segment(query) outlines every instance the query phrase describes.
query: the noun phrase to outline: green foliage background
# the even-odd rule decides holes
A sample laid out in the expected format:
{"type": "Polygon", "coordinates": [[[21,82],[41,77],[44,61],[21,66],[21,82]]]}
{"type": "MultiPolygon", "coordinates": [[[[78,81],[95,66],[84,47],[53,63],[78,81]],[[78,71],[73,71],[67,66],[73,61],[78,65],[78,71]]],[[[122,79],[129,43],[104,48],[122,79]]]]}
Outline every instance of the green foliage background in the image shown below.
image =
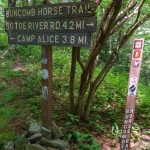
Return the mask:
{"type": "MultiPolygon", "coordinates": [[[[145,39],[145,43],[143,55],[143,60],[137,100],[136,115],[135,121],[140,128],[149,128],[150,112],[150,62],[149,58],[150,52],[150,38],[149,21],[139,29],[128,43],[124,47],[121,51],[119,60],[107,75],[102,85],[97,92],[91,108],[91,118],[89,122],[87,130],[79,131],[77,127],[80,123],[76,116],[69,114],[68,120],[65,120],[65,125],[70,129],[68,132],[68,140],[76,139],[77,146],[81,149],[95,149],[95,145],[100,148],[95,139],[90,132],[90,128],[101,134],[105,133],[109,130],[108,136],[112,138],[119,136],[124,114],[125,100],[127,92],[127,87],[131,53],[132,47],[132,39],[135,38],[140,37],[145,39]],[[77,131],[73,132],[75,128],[77,131]]],[[[41,114],[41,46],[15,46],[15,48],[10,48],[7,41],[7,36],[4,30],[4,21],[3,8],[7,5],[5,0],[0,0],[0,57],[6,50],[8,53],[4,63],[0,60],[0,79],[4,79],[0,84],[0,91],[4,92],[0,96],[0,129],[5,131],[0,132],[0,145],[2,145],[9,140],[14,138],[17,134],[13,131],[9,131],[5,130],[11,120],[20,113],[19,109],[22,104],[25,106],[23,112],[32,114],[32,119],[40,120],[41,114]],[[13,87],[9,88],[7,80],[17,78],[22,77],[24,83],[23,90],[13,87]],[[12,68],[11,64],[18,58],[26,69],[25,75],[21,73],[7,68],[12,68]],[[19,101],[12,107],[6,107],[5,105],[15,99],[19,101]]],[[[69,82],[71,58],[71,48],[65,47],[53,47],[53,84],[54,94],[59,98],[59,102],[63,104],[68,108],[69,96],[68,89],[69,91],[69,82]]],[[[114,35],[103,48],[102,54],[100,56],[95,75],[98,74],[109,54],[110,46],[116,40],[114,35]]],[[[77,66],[77,76],[75,82],[75,95],[77,95],[81,70],[79,66],[77,66]]],[[[81,55],[83,59],[87,59],[88,50],[82,48],[81,55]]],[[[59,112],[61,108],[54,112],[53,118],[59,121],[59,112]]],[[[102,5],[103,8],[107,6],[106,0],[102,5]]],[[[149,7],[150,1],[147,1],[146,9],[149,7]]],[[[34,3],[40,3],[40,1],[34,1],[34,3]]],[[[145,8],[141,13],[145,13],[145,8]]],[[[98,15],[100,15],[101,11],[98,11],[98,15]]]]}

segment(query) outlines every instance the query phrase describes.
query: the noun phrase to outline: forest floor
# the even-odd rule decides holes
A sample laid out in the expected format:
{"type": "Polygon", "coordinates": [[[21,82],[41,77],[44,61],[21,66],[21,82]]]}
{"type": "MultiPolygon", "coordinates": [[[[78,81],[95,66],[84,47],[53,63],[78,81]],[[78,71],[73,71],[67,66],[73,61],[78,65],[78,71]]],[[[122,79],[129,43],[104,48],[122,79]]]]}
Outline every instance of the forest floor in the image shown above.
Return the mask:
{"type": "MultiPolygon", "coordinates": [[[[28,95],[25,94],[29,91],[24,91],[25,86],[27,85],[26,80],[29,74],[27,68],[20,62],[19,58],[14,60],[4,58],[0,60],[0,146],[4,144],[7,141],[14,138],[18,134],[24,133],[25,128],[25,124],[33,119],[40,120],[41,111],[40,109],[41,105],[35,106],[37,103],[30,102],[31,98],[27,102],[28,95]]],[[[104,122],[100,120],[101,125],[99,127],[97,124],[90,126],[86,123],[82,123],[75,119],[75,116],[72,121],[68,121],[68,116],[66,116],[67,112],[67,106],[61,102],[57,96],[53,96],[55,97],[55,105],[58,107],[54,107],[53,118],[59,126],[71,123],[71,126],[66,128],[68,131],[70,127],[73,127],[72,131],[73,130],[83,131],[87,130],[90,134],[98,140],[102,147],[102,150],[119,150],[119,129],[115,128],[115,130],[112,135],[112,128],[104,122]],[[91,126],[97,126],[96,130],[91,126]],[[105,125],[107,126],[105,130],[105,125]]],[[[150,128],[138,130],[134,129],[132,135],[131,150],[150,150],[150,128]]],[[[70,140],[71,150],[78,148],[74,148],[74,141],[70,140]]],[[[38,103],[41,99],[40,96],[36,97],[38,103]]],[[[74,116],[69,115],[69,119],[74,116]]],[[[32,88],[34,94],[37,95],[32,88]]]]}

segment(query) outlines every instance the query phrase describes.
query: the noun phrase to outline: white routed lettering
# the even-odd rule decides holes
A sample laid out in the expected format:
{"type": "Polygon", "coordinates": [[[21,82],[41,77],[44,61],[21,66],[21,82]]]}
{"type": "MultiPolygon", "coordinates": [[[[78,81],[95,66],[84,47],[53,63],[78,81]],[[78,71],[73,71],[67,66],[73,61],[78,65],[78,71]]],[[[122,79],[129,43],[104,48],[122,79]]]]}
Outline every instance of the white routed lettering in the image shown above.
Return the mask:
{"type": "Polygon", "coordinates": [[[44,30],[46,30],[47,29],[48,31],[48,22],[44,22],[44,30]]]}
{"type": "Polygon", "coordinates": [[[42,15],[42,8],[38,8],[38,16],[42,15]]]}
{"type": "Polygon", "coordinates": [[[21,35],[18,35],[17,37],[17,41],[20,42],[21,42],[21,35]]]}
{"type": "Polygon", "coordinates": [[[59,15],[62,15],[63,13],[63,6],[59,6],[59,15]]]}
{"type": "Polygon", "coordinates": [[[7,18],[12,17],[28,17],[35,16],[35,8],[23,9],[19,8],[21,9],[14,9],[6,10],[6,16],[7,18]]]}
{"type": "Polygon", "coordinates": [[[60,22],[58,21],[56,21],[55,25],[55,29],[58,30],[60,29],[60,22]]]}
{"type": "Polygon", "coordinates": [[[31,31],[32,27],[32,23],[30,22],[28,22],[28,29],[30,29],[31,31]]]}
{"type": "Polygon", "coordinates": [[[5,14],[6,18],[11,18],[16,17],[14,18],[21,17],[19,18],[23,17],[27,17],[42,16],[48,16],[65,15],[72,15],[70,14],[74,15],[88,13],[93,13],[90,8],[91,7],[90,4],[82,4],[80,5],[65,5],[55,6],[55,5],[53,6],[33,8],[20,8],[6,9],[6,10],[5,14]]]}
{"type": "Polygon", "coordinates": [[[86,45],[87,41],[87,36],[84,36],[84,42],[86,45]]]}
{"type": "Polygon", "coordinates": [[[72,6],[72,14],[77,14],[77,8],[78,10],[77,6],[72,6]]]}
{"type": "Polygon", "coordinates": [[[70,21],[70,28],[69,29],[73,30],[74,28],[73,29],[74,23],[73,21],[70,21]]]}
{"type": "MultiPolygon", "coordinates": [[[[65,29],[72,30],[84,30],[85,28],[85,20],[81,20],[77,21],[75,20],[65,21],[61,21],[61,22],[57,20],[52,21],[54,20],[49,21],[50,20],[46,21],[23,21],[25,22],[21,21],[22,22],[17,21],[11,22],[7,22],[6,27],[7,30],[26,30],[24,31],[29,30],[67,30],[65,29]]],[[[86,38],[85,39],[86,41],[86,38]]]]}
{"type": "Polygon", "coordinates": [[[49,16],[58,15],[62,15],[63,13],[63,6],[57,6],[53,7],[50,7],[38,8],[37,12],[38,16],[49,16]]]}
{"type": "Polygon", "coordinates": [[[42,36],[38,36],[38,43],[56,43],[56,44],[60,42],[59,38],[61,37],[58,35],[46,35],[48,36],[40,35],[42,36]]]}
{"type": "Polygon", "coordinates": [[[53,14],[56,15],[58,14],[58,7],[54,7],[53,10],[53,14]]]}
{"type": "MultiPolygon", "coordinates": [[[[21,17],[21,10],[19,8],[18,13],[16,16],[21,17]]],[[[15,14],[14,15],[15,17],[15,14]]],[[[22,16],[23,16],[23,15],[22,14],[22,16]]]]}
{"type": "Polygon", "coordinates": [[[79,36],[78,39],[78,44],[86,44],[86,43],[87,39],[86,41],[87,37],[85,36],[79,36]]]}
{"type": "Polygon", "coordinates": [[[53,30],[55,29],[54,24],[54,22],[50,22],[50,29],[54,29],[53,30]]]}
{"type": "Polygon", "coordinates": [[[6,25],[6,30],[10,30],[10,28],[9,23],[4,24],[6,25]]]}
{"type": "Polygon", "coordinates": [[[6,15],[5,13],[6,17],[7,18],[8,18],[10,13],[10,11],[8,10],[6,10],[6,15]]]}
{"type": "Polygon", "coordinates": [[[62,41],[63,44],[67,43],[67,36],[62,36],[63,40],[62,41]]]}
{"type": "Polygon", "coordinates": [[[67,29],[67,22],[65,21],[62,25],[63,28],[66,29],[67,29]]]}
{"type": "Polygon", "coordinates": [[[75,36],[71,36],[70,39],[70,43],[73,44],[75,43],[75,36]]]}
{"type": "Polygon", "coordinates": [[[41,43],[42,41],[41,36],[38,36],[38,43],[41,43]]]}
{"type": "MultiPolygon", "coordinates": [[[[14,16],[17,16],[17,10],[14,10],[14,16]]],[[[20,11],[19,12],[20,14],[20,11]]]]}
{"type": "Polygon", "coordinates": [[[52,15],[52,8],[50,7],[48,7],[48,15],[52,15]]]}
{"type": "Polygon", "coordinates": [[[54,36],[50,36],[49,39],[50,37],[50,43],[54,43],[54,36]]]}
{"type": "MultiPolygon", "coordinates": [[[[73,46],[80,45],[78,46],[88,44],[86,43],[85,42],[86,37],[87,39],[87,35],[83,33],[83,35],[79,34],[69,34],[71,33],[64,34],[48,33],[49,34],[45,33],[47,34],[44,33],[39,35],[38,33],[31,34],[27,33],[15,33],[17,34],[12,33],[11,37],[8,39],[12,40],[16,39],[16,43],[22,44],[20,43],[26,44],[24,43],[28,44],[26,43],[36,44],[36,43],[41,45],[42,44],[53,44],[60,45],[62,44],[67,45],[65,44],[70,45],[75,45],[73,46]]],[[[127,122],[129,121],[128,119],[127,122]]]]}
{"type": "Polygon", "coordinates": [[[67,13],[70,14],[71,12],[71,6],[67,6],[67,13]]]}
{"type": "Polygon", "coordinates": [[[46,43],[46,37],[45,39],[44,35],[42,35],[42,42],[45,43],[46,43]]]}
{"type": "Polygon", "coordinates": [[[35,35],[18,35],[17,37],[17,41],[20,42],[29,42],[30,43],[34,41],[35,39],[35,35]]]}
{"type": "Polygon", "coordinates": [[[57,35],[55,35],[55,43],[59,43],[59,36],[57,35]]]}
{"type": "Polygon", "coordinates": [[[13,30],[14,26],[13,23],[10,23],[9,25],[9,29],[12,30],[13,30]]]}
{"type": "Polygon", "coordinates": [[[81,22],[76,22],[76,29],[84,29],[84,21],[79,21],[81,22]]]}
{"type": "Polygon", "coordinates": [[[79,13],[84,13],[83,7],[80,5],[79,9],[79,13]]]}

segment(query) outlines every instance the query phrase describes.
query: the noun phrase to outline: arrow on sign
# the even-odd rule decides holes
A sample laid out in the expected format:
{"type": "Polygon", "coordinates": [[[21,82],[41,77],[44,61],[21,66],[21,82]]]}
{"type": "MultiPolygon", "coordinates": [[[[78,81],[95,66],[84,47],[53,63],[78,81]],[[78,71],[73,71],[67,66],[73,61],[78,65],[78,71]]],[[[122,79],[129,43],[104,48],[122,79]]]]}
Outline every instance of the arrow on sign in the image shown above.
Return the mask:
{"type": "Polygon", "coordinates": [[[88,26],[92,26],[93,28],[94,24],[95,23],[91,23],[89,24],[85,24],[88,26]]]}
{"type": "Polygon", "coordinates": [[[15,40],[17,38],[10,38],[11,40],[15,40]]]}

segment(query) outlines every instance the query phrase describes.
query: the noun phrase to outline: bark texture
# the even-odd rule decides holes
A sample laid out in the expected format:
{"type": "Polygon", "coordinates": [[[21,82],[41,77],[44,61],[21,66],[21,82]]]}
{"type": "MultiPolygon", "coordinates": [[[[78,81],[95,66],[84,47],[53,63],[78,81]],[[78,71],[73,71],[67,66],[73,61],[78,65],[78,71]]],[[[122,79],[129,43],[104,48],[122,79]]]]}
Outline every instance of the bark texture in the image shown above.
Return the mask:
{"type": "MultiPolygon", "coordinates": [[[[72,60],[70,80],[70,110],[80,116],[81,119],[86,120],[88,119],[91,104],[93,100],[95,94],[98,88],[101,84],[107,74],[112,67],[118,59],[119,57],[119,51],[123,46],[129,39],[133,34],[137,28],[150,18],[150,13],[149,13],[144,16],[141,15],[141,10],[144,5],[146,1],[147,0],[142,0],[139,2],[132,0],[125,4],[123,4],[123,0],[114,0],[116,1],[111,1],[109,5],[105,8],[105,11],[100,15],[103,17],[101,17],[95,42],[94,43],[91,49],[88,60],[84,64],[82,61],[80,57],[80,48],[73,48],[72,55],[72,60]],[[95,76],[94,78],[94,73],[96,66],[96,60],[102,49],[104,45],[109,39],[113,34],[117,33],[119,29],[123,27],[126,23],[128,23],[128,27],[124,29],[125,31],[120,35],[119,33],[119,38],[117,38],[117,41],[115,45],[112,49],[112,52],[105,63],[103,67],[100,71],[96,78],[95,76]],[[76,62],[80,64],[82,71],[80,79],[80,83],[78,96],[76,99],[73,92],[74,90],[74,85],[76,62]]],[[[97,0],[96,2],[97,4],[97,8],[95,9],[99,9],[102,7],[98,7],[103,1],[101,0],[97,0]]]]}

